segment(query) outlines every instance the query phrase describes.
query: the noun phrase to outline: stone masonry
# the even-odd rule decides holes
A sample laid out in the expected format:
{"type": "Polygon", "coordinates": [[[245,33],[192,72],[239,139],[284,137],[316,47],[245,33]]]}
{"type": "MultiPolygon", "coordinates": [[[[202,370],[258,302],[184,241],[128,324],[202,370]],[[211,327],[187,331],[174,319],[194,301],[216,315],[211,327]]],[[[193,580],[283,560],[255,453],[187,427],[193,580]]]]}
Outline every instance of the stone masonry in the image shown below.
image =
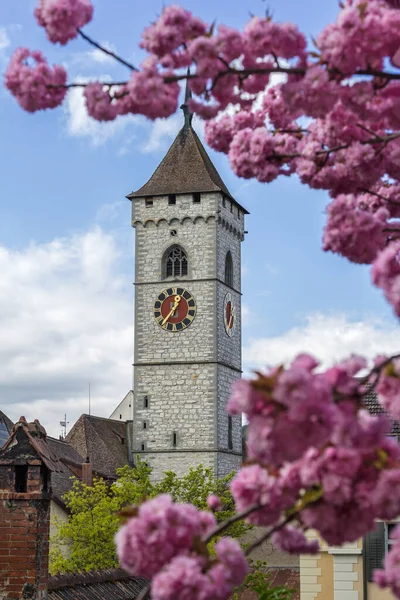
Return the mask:
{"type": "Polygon", "coordinates": [[[135,359],[134,452],[141,454],[152,465],[155,478],[161,477],[164,470],[170,469],[182,474],[191,466],[202,464],[213,467],[219,477],[239,467],[241,460],[241,418],[232,418],[232,448],[228,448],[228,416],[225,409],[233,381],[239,377],[241,369],[240,276],[240,245],[243,238],[244,213],[233,201],[218,192],[201,194],[201,203],[194,203],[192,194],[176,195],[176,205],[169,205],[167,196],[154,197],[152,206],[146,205],[145,197],[133,200],[133,225],[136,230],[135,260],[136,264],[135,293],[135,359]],[[153,306],[157,295],[172,284],[171,278],[163,278],[163,258],[167,250],[174,244],[181,246],[188,255],[188,274],[177,282],[190,291],[196,300],[197,314],[192,324],[182,332],[172,333],[162,330],[153,317],[153,306]],[[236,306],[236,328],[233,338],[226,335],[224,323],[224,297],[230,291],[236,306]],[[232,255],[234,288],[224,284],[226,255],[229,249],[232,255]],[[177,444],[173,448],[173,433],[177,444]]]}
{"type": "Polygon", "coordinates": [[[228,417],[226,406],[233,382],[241,376],[241,244],[244,237],[244,216],[246,212],[232,197],[219,176],[191,126],[191,119],[186,114],[185,124],[166,155],[148,182],[139,190],[127,196],[132,200],[132,224],[135,229],[135,325],[133,452],[146,459],[153,468],[154,479],[160,479],[164,470],[172,470],[182,476],[191,466],[202,465],[213,468],[217,476],[222,476],[239,467],[242,457],[241,417],[228,417]],[[187,289],[195,299],[197,312],[188,328],[175,332],[164,331],[154,319],[154,302],[161,291],[178,286],[187,289]],[[186,253],[188,264],[187,275],[166,277],[165,258],[175,245],[186,253]],[[227,334],[224,323],[225,297],[229,292],[234,306],[235,331],[233,337],[227,334]],[[228,252],[232,255],[233,282],[225,282],[225,265],[228,252]]]}

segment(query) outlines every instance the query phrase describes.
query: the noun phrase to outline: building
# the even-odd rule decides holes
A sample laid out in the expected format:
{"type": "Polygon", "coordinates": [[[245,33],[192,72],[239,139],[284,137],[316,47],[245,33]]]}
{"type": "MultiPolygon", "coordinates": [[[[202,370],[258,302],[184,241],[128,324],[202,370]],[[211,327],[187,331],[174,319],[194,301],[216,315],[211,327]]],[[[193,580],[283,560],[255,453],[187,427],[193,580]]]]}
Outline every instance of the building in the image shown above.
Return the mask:
{"type": "Polygon", "coordinates": [[[83,468],[77,464],[78,454],[74,454],[68,443],[51,441],[39,422],[28,423],[21,417],[0,451],[0,599],[5,600],[18,600],[22,598],[26,600],[92,600],[105,597],[111,600],[136,600],[148,583],[142,578],[132,578],[119,569],[90,573],[48,577],[48,564],[52,487],[63,480],[66,467],[63,463],[68,454],[70,467],[74,463],[84,479],[91,469],[83,468]],[[62,450],[63,458],[59,457],[61,443],[70,448],[62,450]]]}
{"type": "Polygon", "coordinates": [[[13,424],[11,420],[1,411],[0,412],[0,448],[3,446],[9,437],[11,433],[13,426],[13,424]]]}
{"type": "Polygon", "coordinates": [[[219,477],[239,467],[242,455],[241,417],[228,417],[225,409],[232,383],[241,376],[241,243],[244,238],[244,218],[247,211],[230,194],[192,127],[191,116],[184,104],[184,124],[163,160],[145,185],[127,196],[132,202],[132,224],[135,229],[135,309],[133,451],[148,461],[155,478],[160,478],[163,471],[172,470],[181,475],[191,467],[201,464],[212,468],[219,477]]]}
{"type": "MultiPolygon", "coordinates": [[[[388,591],[379,589],[373,582],[373,571],[382,567],[385,555],[390,548],[391,536],[395,523],[377,523],[375,531],[368,534],[364,539],[338,547],[331,547],[320,541],[321,550],[316,556],[300,556],[300,600],[394,600],[394,596],[388,591]]],[[[374,391],[365,396],[365,406],[371,414],[380,414],[385,412],[379,403],[374,391]]],[[[393,422],[390,435],[400,439],[400,422],[393,422]]],[[[317,537],[315,533],[311,532],[309,538],[317,537]]]]}
{"type": "Polygon", "coordinates": [[[123,399],[113,411],[109,418],[113,420],[129,421],[133,421],[133,408],[134,394],[133,390],[130,390],[123,399]]]}

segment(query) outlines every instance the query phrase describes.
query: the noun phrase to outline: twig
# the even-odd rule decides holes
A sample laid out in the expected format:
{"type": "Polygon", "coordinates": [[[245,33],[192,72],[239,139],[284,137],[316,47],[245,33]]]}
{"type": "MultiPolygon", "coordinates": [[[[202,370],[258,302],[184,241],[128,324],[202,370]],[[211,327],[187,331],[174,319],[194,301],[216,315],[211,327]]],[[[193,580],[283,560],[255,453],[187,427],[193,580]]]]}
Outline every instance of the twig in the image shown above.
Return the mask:
{"type": "MultiPolygon", "coordinates": [[[[63,84],[50,84],[46,86],[49,88],[67,88],[65,89],[71,88],[86,87],[92,82],[73,82],[75,83],[63,84]]],[[[129,82],[125,81],[120,81],[122,82],[101,82],[99,83],[103,86],[107,86],[111,87],[120,86],[126,85],[129,82]]]]}
{"type": "Polygon", "coordinates": [[[375,196],[381,199],[390,204],[397,205],[395,206],[400,206],[400,202],[397,202],[384,196],[383,195],[371,190],[364,188],[358,188],[361,192],[375,196]]]}
{"type": "Polygon", "coordinates": [[[204,540],[205,543],[208,543],[212,538],[221,533],[227,529],[233,524],[238,521],[244,519],[252,513],[263,508],[265,505],[256,504],[251,506],[241,513],[235,515],[214,529],[204,540]]]}
{"type": "Polygon", "coordinates": [[[247,556],[255,549],[271,537],[273,534],[281,529],[295,518],[296,514],[292,514],[288,516],[283,521],[271,529],[266,532],[262,537],[257,540],[246,549],[245,554],[247,556]]]}
{"type": "Polygon", "coordinates": [[[134,71],[139,71],[136,67],[115,53],[102,46],[98,43],[92,39],[79,28],[77,30],[81,37],[87,41],[87,42],[103,52],[104,53],[112,57],[119,62],[130,69],[134,71]]]}
{"type": "Polygon", "coordinates": [[[364,394],[362,394],[362,397],[372,392],[375,388],[379,380],[380,375],[382,370],[393,360],[400,358],[400,353],[387,358],[378,365],[374,366],[369,373],[365,376],[361,378],[362,383],[368,383],[372,375],[377,374],[374,382],[370,384],[370,385],[364,394]]]}

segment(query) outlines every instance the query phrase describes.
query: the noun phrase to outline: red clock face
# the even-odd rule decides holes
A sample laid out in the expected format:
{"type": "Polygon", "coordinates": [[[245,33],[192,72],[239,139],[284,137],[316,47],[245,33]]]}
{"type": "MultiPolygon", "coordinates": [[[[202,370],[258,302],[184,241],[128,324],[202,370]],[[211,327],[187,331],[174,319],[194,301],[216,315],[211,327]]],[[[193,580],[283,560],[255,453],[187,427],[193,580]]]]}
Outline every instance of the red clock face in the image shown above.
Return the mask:
{"type": "Polygon", "coordinates": [[[154,304],[154,316],[156,321],[165,331],[176,332],[184,330],[190,325],[194,318],[196,313],[196,304],[194,299],[190,292],[183,288],[179,287],[171,287],[161,292],[158,296],[154,304]]]}

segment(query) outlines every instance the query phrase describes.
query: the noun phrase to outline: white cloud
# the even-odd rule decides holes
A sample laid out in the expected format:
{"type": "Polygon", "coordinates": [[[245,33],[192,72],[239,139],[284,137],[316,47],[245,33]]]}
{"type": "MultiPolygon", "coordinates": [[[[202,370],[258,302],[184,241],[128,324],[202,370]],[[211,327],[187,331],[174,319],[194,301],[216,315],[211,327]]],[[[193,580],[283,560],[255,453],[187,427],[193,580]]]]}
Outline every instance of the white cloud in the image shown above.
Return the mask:
{"type": "MultiPolygon", "coordinates": [[[[68,136],[86,138],[94,146],[99,146],[117,137],[121,142],[118,152],[119,157],[127,154],[133,141],[137,142],[138,149],[144,153],[152,153],[166,150],[178,132],[183,123],[182,114],[176,114],[167,119],[159,119],[152,122],[139,115],[119,116],[116,120],[109,122],[99,122],[88,115],[82,88],[76,87],[69,90],[66,101],[63,106],[64,112],[65,129],[68,136]]],[[[91,80],[112,81],[110,74],[93,77],[75,76],[76,81],[85,82],[91,80]]]]}
{"type": "Polygon", "coordinates": [[[119,271],[119,252],[114,238],[98,226],[83,234],[54,240],[44,244],[34,244],[17,251],[0,246],[0,266],[2,274],[0,281],[0,358],[2,366],[0,373],[0,408],[14,420],[23,415],[30,420],[38,418],[52,435],[59,435],[59,423],[65,412],[71,425],[82,412],[88,411],[88,385],[91,381],[92,413],[107,417],[132,385],[132,303],[130,287],[119,271]]]}
{"type": "MultiPolygon", "coordinates": [[[[88,59],[101,64],[116,64],[116,60],[111,56],[100,50],[100,49],[95,48],[86,53],[88,59]]],[[[117,48],[112,44],[106,41],[99,44],[104,47],[104,48],[115,53],[117,48]]]]}
{"type": "Polygon", "coordinates": [[[265,365],[273,365],[281,363],[286,363],[302,352],[308,352],[316,356],[324,366],[328,366],[352,354],[360,354],[370,359],[379,354],[392,354],[400,351],[400,330],[394,327],[392,322],[380,320],[373,317],[363,320],[353,320],[344,314],[334,314],[330,315],[319,313],[308,315],[303,325],[292,328],[276,337],[251,339],[243,351],[244,360],[249,369],[258,368],[265,365]]]}
{"type": "Polygon", "coordinates": [[[149,131],[145,131],[141,137],[143,141],[140,149],[145,153],[157,152],[166,149],[169,144],[174,138],[183,124],[183,120],[182,115],[178,113],[167,119],[157,119],[152,125],[149,131]]]}
{"type": "MultiPolygon", "coordinates": [[[[132,115],[119,117],[113,121],[107,122],[101,122],[97,121],[88,115],[82,88],[76,87],[69,90],[66,101],[63,106],[66,131],[69,136],[87,138],[95,146],[101,145],[122,132],[128,127],[137,124],[139,118],[132,115]]],[[[75,77],[75,81],[85,82],[91,80],[112,81],[111,75],[106,74],[90,78],[79,75],[75,77]]]]}
{"type": "Polygon", "coordinates": [[[5,66],[8,61],[9,56],[8,55],[8,50],[11,44],[10,38],[8,34],[8,28],[0,25],[0,67],[5,66]]]}

